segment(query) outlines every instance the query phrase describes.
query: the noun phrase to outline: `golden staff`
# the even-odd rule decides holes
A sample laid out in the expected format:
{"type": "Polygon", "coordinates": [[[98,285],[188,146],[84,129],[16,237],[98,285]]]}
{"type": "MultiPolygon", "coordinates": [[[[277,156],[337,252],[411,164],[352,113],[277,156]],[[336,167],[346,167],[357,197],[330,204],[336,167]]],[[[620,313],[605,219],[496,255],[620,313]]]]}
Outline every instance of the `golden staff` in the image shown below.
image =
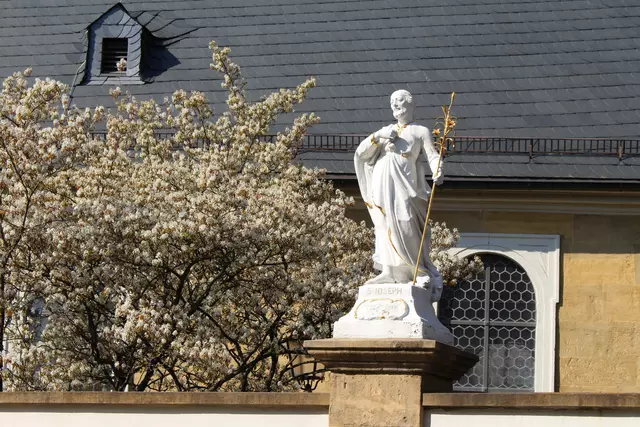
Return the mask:
{"type": "MultiPolygon", "coordinates": [[[[439,135],[439,139],[433,144],[440,145],[440,149],[438,162],[435,175],[440,171],[441,163],[446,150],[447,141],[453,145],[453,139],[448,137],[450,133],[456,125],[456,117],[451,115],[451,109],[455,96],[455,92],[452,92],[451,96],[450,105],[442,107],[443,111],[443,116],[437,118],[433,131],[434,137],[439,135]],[[442,131],[438,128],[442,126],[442,131]]],[[[419,270],[419,267],[424,244],[427,233],[432,204],[436,188],[437,187],[434,180],[428,204],[427,213],[422,235],[422,237],[413,277],[413,286],[416,283],[419,270]]]]}

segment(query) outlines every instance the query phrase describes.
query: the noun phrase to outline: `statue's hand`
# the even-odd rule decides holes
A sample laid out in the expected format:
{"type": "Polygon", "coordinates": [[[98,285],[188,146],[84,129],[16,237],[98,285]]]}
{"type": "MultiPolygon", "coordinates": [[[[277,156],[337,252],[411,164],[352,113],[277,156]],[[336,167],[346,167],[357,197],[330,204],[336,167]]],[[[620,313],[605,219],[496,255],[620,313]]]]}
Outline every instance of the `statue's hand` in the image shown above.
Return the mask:
{"type": "Polygon", "coordinates": [[[390,141],[388,141],[384,143],[384,148],[386,152],[393,153],[395,152],[396,147],[394,143],[390,141]]]}
{"type": "Polygon", "coordinates": [[[435,174],[434,174],[432,178],[435,185],[440,185],[443,183],[444,179],[441,169],[435,174]]]}
{"type": "Polygon", "coordinates": [[[398,135],[395,126],[387,126],[377,131],[374,135],[377,140],[382,139],[386,139],[392,141],[396,139],[398,135]]]}

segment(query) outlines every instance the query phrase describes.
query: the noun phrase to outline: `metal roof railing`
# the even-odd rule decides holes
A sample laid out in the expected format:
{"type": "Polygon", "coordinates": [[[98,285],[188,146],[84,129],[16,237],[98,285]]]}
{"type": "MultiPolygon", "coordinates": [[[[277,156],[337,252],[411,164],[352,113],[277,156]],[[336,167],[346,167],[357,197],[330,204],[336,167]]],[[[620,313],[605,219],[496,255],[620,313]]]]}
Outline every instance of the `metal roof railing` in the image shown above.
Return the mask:
{"type": "MultiPolygon", "coordinates": [[[[466,136],[456,136],[453,143],[447,147],[448,153],[473,154],[498,154],[527,155],[531,157],[542,155],[583,155],[616,156],[620,158],[640,155],[640,140],[632,139],[590,138],[517,138],[466,136]]],[[[297,148],[297,152],[310,151],[355,151],[360,142],[368,136],[363,134],[310,134],[305,136],[297,148]]],[[[174,133],[170,131],[157,132],[158,137],[163,139],[172,137],[174,133]]],[[[265,141],[275,141],[276,135],[266,135],[259,138],[265,141]]],[[[94,136],[106,138],[106,132],[95,132],[94,136]]]]}
{"type": "MultiPolygon", "coordinates": [[[[617,156],[621,158],[629,156],[640,155],[640,140],[599,138],[595,139],[586,138],[582,139],[574,138],[519,138],[456,136],[453,143],[446,148],[450,153],[507,154],[525,154],[530,156],[556,154],[569,155],[569,154],[617,156]]],[[[306,151],[316,150],[343,151],[354,151],[358,145],[368,135],[307,135],[298,149],[306,151]]]]}
{"type": "Polygon", "coordinates": [[[613,155],[623,157],[640,154],[640,140],[608,139],[546,138],[507,138],[485,137],[455,137],[455,147],[450,148],[450,152],[467,153],[484,153],[527,154],[532,157],[536,155],[558,154],[607,155],[613,155]]]}

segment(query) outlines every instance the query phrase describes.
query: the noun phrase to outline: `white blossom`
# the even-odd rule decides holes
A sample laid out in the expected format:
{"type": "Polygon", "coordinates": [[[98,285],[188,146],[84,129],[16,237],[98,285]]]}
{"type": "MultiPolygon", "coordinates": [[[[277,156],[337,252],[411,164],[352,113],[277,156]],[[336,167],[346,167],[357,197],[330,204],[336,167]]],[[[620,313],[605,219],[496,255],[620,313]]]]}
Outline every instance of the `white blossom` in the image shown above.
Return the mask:
{"type": "MultiPolygon", "coordinates": [[[[344,216],[354,201],[333,187],[320,170],[306,168],[294,163],[294,152],[308,128],[319,120],[314,114],[301,115],[271,143],[262,140],[279,114],[292,112],[316,83],[311,78],[294,89],[278,91],[257,102],[248,102],[239,67],[228,59],[229,49],[212,45],[214,70],[221,72],[228,93],[227,110],[216,116],[203,93],[178,91],[161,103],[140,101],[116,88],[111,92],[116,104],[113,111],[102,107],[80,110],[69,104],[66,85],[50,80],[37,80],[30,87],[23,72],[5,79],[0,102],[0,300],[0,344],[7,337],[10,343],[1,373],[4,388],[19,390],[62,390],[91,388],[95,385],[113,390],[294,390],[288,356],[301,340],[331,336],[331,325],[352,306],[358,286],[372,275],[373,230],[344,216]],[[106,129],[106,138],[97,136],[95,129],[106,129]],[[174,131],[168,138],[158,136],[166,129],[174,131]],[[39,306],[46,307],[41,315],[33,310],[39,306]]],[[[441,270],[464,278],[465,266],[434,248],[453,245],[458,237],[433,226],[432,252],[441,270]]]]}

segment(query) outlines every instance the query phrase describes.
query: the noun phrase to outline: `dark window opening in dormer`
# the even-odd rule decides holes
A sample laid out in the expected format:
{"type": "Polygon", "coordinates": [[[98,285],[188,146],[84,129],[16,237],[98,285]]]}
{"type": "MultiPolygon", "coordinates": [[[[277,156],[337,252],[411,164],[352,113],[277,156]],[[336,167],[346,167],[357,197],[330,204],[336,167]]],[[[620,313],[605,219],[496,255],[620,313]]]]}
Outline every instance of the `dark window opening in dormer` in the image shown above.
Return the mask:
{"type": "Polygon", "coordinates": [[[128,12],[121,3],[117,3],[89,25],[85,73],[82,84],[91,85],[132,85],[150,82],[161,73],[181,62],[167,50],[168,46],[180,40],[196,29],[191,27],[173,26],[174,19],[167,20],[154,13],[144,12],[135,14],[135,18],[128,12]],[[149,25],[155,29],[156,34],[144,26],[149,25]],[[118,69],[118,65],[121,61],[127,65],[118,69]]]}
{"type": "Polygon", "coordinates": [[[118,63],[123,59],[127,62],[128,52],[128,38],[103,38],[102,42],[101,73],[117,73],[126,71],[126,66],[122,71],[118,70],[118,63]]]}

